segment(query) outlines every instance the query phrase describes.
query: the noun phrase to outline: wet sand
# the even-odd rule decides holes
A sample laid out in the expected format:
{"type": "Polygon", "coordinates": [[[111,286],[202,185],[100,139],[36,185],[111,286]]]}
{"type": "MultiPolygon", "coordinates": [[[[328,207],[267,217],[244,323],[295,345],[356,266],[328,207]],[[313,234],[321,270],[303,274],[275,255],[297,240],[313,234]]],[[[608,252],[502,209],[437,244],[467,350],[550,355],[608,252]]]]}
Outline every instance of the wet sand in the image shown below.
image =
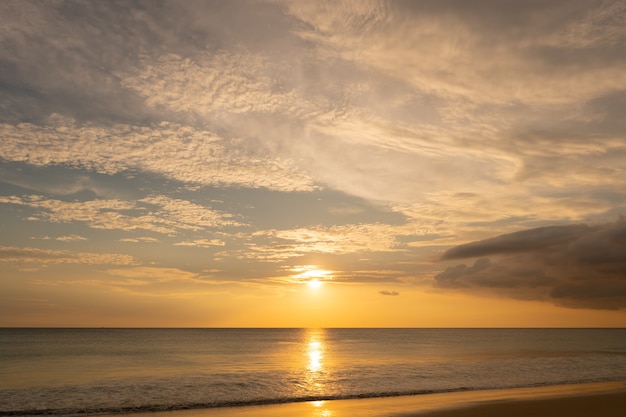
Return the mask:
{"type": "Polygon", "coordinates": [[[504,417],[560,417],[624,417],[626,413],[626,391],[617,393],[597,394],[538,399],[512,400],[506,400],[498,402],[489,402],[457,408],[423,413],[404,413],[401,417],[504,417]]]}
{"type": "Polygon", "coordinates": [[[617,383],[576,385],[514,390],[507,390],[500,396],[489,398],[491,392],[486,392],[485,398],[464,403],[447,406],[442,409],[418,412],[397,413],[396,417],[494,417],[498,416],[517,417],[561,417],[618,417],[626,415],[626,382],[617,383]]]}
{"type": "Polygon", "coordinates": [[[132,414],[133,417],[302,417],[346,417],[350,416],[369,417],[506,417],[622,417],[626,416],[626,381],[616,382],[568,385],[534,388],[527,388],[460,392],[366,399],[323,401],[256,406],[179,411],[159,413],[148,413],[132,414]]]}

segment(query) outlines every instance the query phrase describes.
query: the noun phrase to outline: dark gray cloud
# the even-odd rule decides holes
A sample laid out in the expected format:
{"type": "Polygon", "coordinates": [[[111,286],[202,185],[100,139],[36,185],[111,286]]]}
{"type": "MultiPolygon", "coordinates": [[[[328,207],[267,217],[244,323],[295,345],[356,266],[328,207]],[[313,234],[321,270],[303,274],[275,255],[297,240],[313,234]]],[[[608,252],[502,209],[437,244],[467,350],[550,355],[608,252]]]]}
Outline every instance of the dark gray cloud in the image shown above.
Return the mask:
{"type": "Polygon", "coordinates": [[[480,241],[457,246],[445,252],[443,256],[444,260],[475,257],[479,257],[491,255],[517,253],[536,251],[562,244],[565,244],[592,230],[597,229],[583,224],[582,225],[560,226],[553,226],[543,227],[502,235],[497,237],[480,241]]]}
{"type": "Polygon", "coordinates": [[[447,268],[435,277],[435,286],[442,288],[481,292],[493,292],[513,298],[547,300],[559,305],[577,308],[612,309],[626,308],[626,220],[622,218],[616,222],[591,226],[583,224],[543,227],[508,234],[455,247],[444,253],[443,260],[481,257],[470,265],[462,264],[447,268]]]}
{"type": "MultiPolygon", "coordinates": [[[[553,284],[554,280],[548,277],[540,267],[536,265],[521,264],[512,268],[500,262],[493,262],[488,258],[480,258],[471,265],[460,264],[453,267],[450,267],[436,276],[436,285],[441,288],[457,288],[468,289],[485,288],[502,291],[544,287],[553,284]]],[[[518,298],[534,298],[520,293],[518,298]]]]}
{"type": "Polygon", "coordinates": [[[399,296],[400,294],[400,293],[396,291],[392,291],[382,290],[383,291],[379,291],[379,294],[386,296],[399,296]]]}

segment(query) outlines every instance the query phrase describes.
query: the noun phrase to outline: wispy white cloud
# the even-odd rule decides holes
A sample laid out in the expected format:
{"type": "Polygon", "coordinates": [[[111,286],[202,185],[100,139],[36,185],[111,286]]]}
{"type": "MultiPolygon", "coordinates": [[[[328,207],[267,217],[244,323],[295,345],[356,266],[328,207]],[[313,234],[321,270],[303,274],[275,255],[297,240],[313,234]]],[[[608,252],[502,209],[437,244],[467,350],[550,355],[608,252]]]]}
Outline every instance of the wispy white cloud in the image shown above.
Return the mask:
{"type": "Polygon", "coordinates": [[[315,111],[314,104],[297,95],[293,90],[286,90],[276,81],[282,77],[276,71],[288,72],[291,68],[271,63],[266,57],[243,50],[239,52],[220,51],[219,53],[196,56],[193,60],[172,54],[161,56],[155,62],[149,57],[141,60],[136,74],[118,74],[122,80],[122,85],[135,91],[144,98],[149,106],[164,107],[177,112],[192,113],[204,116],[224,117],[229,114],[258,113],[279,113],[284,115],[301,116],[315,111]]]}
{"type": "Polygon", "coordinates": [[[219,212],[209,209],[201,205],[184,200],[171,198],[161,195],[157,196],[151,196],[138,201],[142,203],[157,207],[160,211],[156,214],[158,218],[166,220],[180,229],[195,230],[200,230],[204,228],[209,228],[229,226],[242,226],[243,224],[233,219],[234,215],[219,212]]]}
{"type": "Polygon", "coordinates": [[[210,272],[197,273],[178,268],[145,266],[132,266],[121,268],[112,268],[107,270],[108,279],[101,279],[83,280],[79,282],[72,281],[73,284],[106,288],[143,297],[196,298],[203,294],[227,294],[237,288],[267,288],[269,283],[250,280],[230,280],[226,279],[220,280],[213,279],[210,272]]]}
{"type": "MultiPolygon", "coordinates": [[[[279,28],[286,33],[305,39],[307,43],[283,45],[290,53],[277,56],[240,45],[234,48],[198,50],[187,54],[143,53],[133,65],[113,69],[121,87],[138,95],[146,105],[165,118],[177,113],[179,122],[155,123],[146,128],[123,123],[105,127],[56,116],[41,124],[4,125],[4,158],[37,164],[62,163],[111,173],[130,168],[160,173],[185,182],[267,188],[286,191],[309,190],[320,184],[374,200],[399,204],[426,204],[429,194],[443,189],[452,194],[472,189],[493,207],[505,190],[515,185],[522,199],[535,194],[539,185],[560,193],[571,193],[581,184],[624,187],[621,164],[610,156],[625,150],[621,136],[585,128],[606,116],[589,110],[585,104],[609,93],[626,89],[623,63],[609,51],[622,41],[623,4],[611,3],[595,6],[559,2],[544,7],[523,9],[488,2],[491,12],[486,14],[462,6],[408,5],[379,2],[318,2],[310,5],[281,1],[290,15],[303,24],[279,28]],[[585,55],[591,48],[609,48],[600,65],[592,65],[585,55]],[[550,51],[565,54],[573,63],[550,61],[550,51]],[[214,130],[199,129],[197,125],[210,125],[214,130]],[[582,129],[568,128],[574,120],[582,129]]],[[[498,215],[495,208],[486,215],[498,215]]]]}
{"type": "Polygon", "coordinates": [[[76,252],[43,249],[23,247],[0,246],[0,261],[5,262],[24,262],[42,264],[87,264],[91,265],[102,264],[125,265],[135,265],[137,262],[132,256],[124,254],[104,253],[76,252]]]}
{"type": "Polygon", "coordinates": [[[150,127],[121,124],[105,127],[87,123],[81,124],[72,119],[58,115],[51,115],[44,125],[22,123],[15,125],[4,123],[0,125],[0,134],[3,138],[3,145],[0,149],[0,157],[8,161],[24,162],[38,166],[55,165],[59,164],[92,170],[107,174],[113,174],[129,170],[142,170],[159,174],[184,182],[209,185],[234,185],[290,191],[312,189],[313,184],[310,178],[294,168],[293,162],[268,155],[246,154],[244,142],[228,142],[210,131],[197,130],[189,126],[165,122],[150,127]]]}
{"type": "Polygon", "coordinates": [[[184,241],[178,242],[173,245],[178,246],[185,246],[205,248],[217,246],[225,246],[225,241],[218,239],[196,239],[191,241],[184,241]]]}
{"type": "MultiPolygon", "coordinates": [[[[416,282],[416,276],[432,268],[435,255],[425,259],[418,259],[417,257],[454,243],[454,239],[443,243],[438,241],[442,237],[432,233],[431,229],[422,229],[416,224],[410,223],[398,225],[375,223],[360,223],[338,226],[317,226],[306,228],[274,230],[263,230],[248,234],[242,233],[232,236],[235,243],[226,250],[219,251],[214,256],[215,260],[239,259],[278,265],[273,269],[278,277],[283,277],[279,273],[285,264],[291,265],[296,259],[307,259],[312,256],[319,259],[328,259],[338,267],[332,278],[336,282],[416,282]],[[387,258],[386,262],[379,263],[381,258],[387,258]],[[341,269],[342,262],[347,262],[341,269]],[[367,259],[371,256],[377,260],[367,259]],[[359,259],[354,258],[358,253],[359,259]]],[[[291,282],[291,278],[287,277],[287,282],[291,282]]],[[[284,277],[277,281],[284,282],[284,277]]]]}
{"type": "Polygon", "coordinates": [[[566,25],[553,38],[545,42],[557,45],[581,48],[611,46],[618,44],[626,37],[626,29],[623,24],[623,18],[626,11],[626,5],[622,2],[605,2],[594,8],[588,10],[581,18],[566,25]]]}
{"type": "Polygon", "coordinates": [[[131,243],[155,243],[159,242],[159,240],[155,238],[151,237],[137,237],[135,238],[122,238],[121,237],[120,242],[131,243]]]}
{"type": "Polygon", "coordinates": [[[83,241],[88,239],[84,237],[79,235],[74,234],[72,235],[68,235],[60,236],[56,238],[57,241],[68,242],[83,241]]]}
{"type": "MultiPolygon", "coordinates": [[[[621,60],[613,55],[614,62],[599,66],[591,64],[569,67],[569,72],[555,74],[552,69],[566,66],[568,62],[551,62],[548,55],[541,55],[547,46],[576,49],[579,54],[567,56],[583,65],[586,51],[578,49],[581,45],[615,44],[623,41],[624,5],[620,2],[590,5],[584,2],[553,2],[544,6],[522,8],[494,1],[481,2],[483,7],[468,8],[458,1],[455,5],[397,4],[382,2],[364,2],[360,5],[347,1],[332,5],[333,13],[327,13],[331,2],[317,2],[308,6],[298,2],[289,2],[289,12],[308,23],[300,33],[329,53],[338,53],[348,60],[352,60],[408,81],[420,91],[426,91],[441,97],[462,99],[470,103],[509,103],[513,101],[548,105],[595,95],[599,91],[615,88],[626,80],[619,72],[621,60]],[[564,89],[574,83],[577,87],[575,91],[564,89]],[[600,74],[617,76],[599,80],[600,74]]],[[[565,50],[553,50],[554,55],[565,50]]],[[[448,121],[459,120],[451,116],[448,121]]]]}
{"type": "Polygon", "coordinates": [[[300,256],[309,253],[343,254],[361,252],[390,252],[398,249],[399,243],[396,239],[399,234],[409,234],[408,229],[396,228],[381,224],[357,224],[353,225],[294,229],[284,230],[270,230],[255,232],[251,237],[251,241],[246,245],[246,249],[242,256],[259,260],[274,261],[300,256]]]}
{"type": "Polygon", "coordinates": [[[153,280],[164,281],[192,279],[198,275],[195,273],[174,268],[158,267],[153,267],[139,266],[141,267],[136,267],[120,269],[111,269],[107,271],[109,274],[126,278],[147,278],[153,280]]]}
{"type": "Polygon", "coordinates": [[[20,205],[38,209],[28,220],[42,220],[60,223],[83,222],[95,229],[146,230],[164,234],[174,235],[181,231],[187,230],[196,231],[208,228],[217,228],[227,226],[243,226],[239,222],[232,219],[232,215],[215,211],[200,205],[184,200],[155,195],[137,201],[107,200],[65,201],[45,198],[41,196],[32,195],[22,197],[14,196],[0,197],[0,203],[20,205]]]}
{"type": "Polygon", "coordinates": [[[370,198],[388,199],[396,203],[423,202],[424,194],[444,189],[452,193],[471,189],[479,192],[495,206],[501,192],[513,186],[519,187],[521,197],[536,194],[537,190],[530,188],[541,183],[555,193],[574,193],[575,184],[602,184],[613,188],[617,180],[622,188],[623,169],[610,155],[624,152],[625,141],[605,122],[604,127],[596,124],[606,114],[590,112],[587,104],[609,92],[625,91],[624,61],[616,56],[614,49],[624,41],[624,5],[618,2],[591,5],[587,3],[555,2],[544,7],[520,9],[508,4],[485,1],[482,8],[468,9],[459,2],[455,6],[346,1],[313,3],[287,2],[289,12],[305,23],[298,33],[316,46],[322,56],[330,56],[350,62],[363,71],[377,74],[372,85],[386,76],[410,90],[415,98],[427,98],[438,117],[425,124],[419,116],[424,109],[415,108],[413,119],[397,120],[378,109],[394,107],[388,96],[370,87],[374,100],[360,103],[355,117],[325,126],[317,125],[312,128],[332,138],[332,154],[353,155],[349,163],[333,162],[332,156],[318,150],[320,157],[327,162],[321,170],[325,182],[341,189],[370,198]],[[343,148],[339,144],[347,138],[355,138],[343,148]],[[381,157],[380,148],[392,151],[381,157]]]}

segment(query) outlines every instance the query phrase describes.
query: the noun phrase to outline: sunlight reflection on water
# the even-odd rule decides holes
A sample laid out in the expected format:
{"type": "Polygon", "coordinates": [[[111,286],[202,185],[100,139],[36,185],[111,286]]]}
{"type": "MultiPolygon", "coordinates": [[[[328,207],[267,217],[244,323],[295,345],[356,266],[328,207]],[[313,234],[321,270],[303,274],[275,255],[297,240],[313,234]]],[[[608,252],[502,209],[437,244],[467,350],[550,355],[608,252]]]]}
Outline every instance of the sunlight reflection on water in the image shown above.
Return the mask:
{"type": "Polygon", "coordinates": [[[314,407],[313,410],[313,417],[329,417],[333,416],[333,411],[326,407],[326,401],[313,401],[309,403],[314,407]]]}
{"type": "Polygon", "coordinates": [[[313,341],[308,343],[308,352],[309,362],[308,369],[312,372],[318,372],[322,367],[321,361],[323,357],[321,349],[321,342],[313,341]]]}
{"type": "Polygon", "coordinates": [[[326,387],[326,378],[327,372],[325,360],[325,355],[326,345],[325,341],[326,335],[324,329],[311,329],[306,331],[304,341],[306,352],[306,386],[310,395],[319,395],[323,393],[326,387]]]}

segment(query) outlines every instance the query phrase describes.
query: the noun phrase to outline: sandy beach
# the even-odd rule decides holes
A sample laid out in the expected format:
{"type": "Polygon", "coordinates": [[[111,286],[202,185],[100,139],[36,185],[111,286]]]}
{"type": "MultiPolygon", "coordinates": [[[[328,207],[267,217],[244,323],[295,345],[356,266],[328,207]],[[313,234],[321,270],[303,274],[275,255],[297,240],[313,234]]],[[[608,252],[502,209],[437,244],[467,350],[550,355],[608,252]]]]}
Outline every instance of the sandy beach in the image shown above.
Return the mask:
{"type": "MultiPolygon", "coordinates": [[[[623,417],[626,410],[626,381],[615,382],[552,386],[548,387],[442,393],[410,396],[363,399],[307,402],[286,404],[180,411],[169,413],[167,417],[300,417],[346,417],[350,416],[369,417],[511,417],[590,417],[623,417]]],[[[140,413],[133,417],[161,417],[163,413],[140,413]]]]}
{"type": "Polygon", "coordinates": [[[587,417],[591,416],[604,417],[622,417],[626,412],[626,391],[612,393],[537,399],[513,400],[506,400],[499,402],[489,402],[445,410],[402,414],[403,417],[417,416],[430,417],[493,417],[491,416],[524,417],[530,416],[537,417],[556,417],[560,416],[575,417],[587,417]]]}
{"type": "Polygon", "coordinates": [[[623,416],[626,411],[626,383],[610,384],[557,387],[553,390],[549,389],[542,393],[540,388],[534,397],[531,389],[525,392],[514,392],[517,390],[509,390],[499,399],[484,399],[435,410],[410,412],[398,414],[397,417],[493,417],[491,416],[524,417],[530,416],[537,417],[556,417],[560,416],[573,417],[614,417],[623,416]]]}

